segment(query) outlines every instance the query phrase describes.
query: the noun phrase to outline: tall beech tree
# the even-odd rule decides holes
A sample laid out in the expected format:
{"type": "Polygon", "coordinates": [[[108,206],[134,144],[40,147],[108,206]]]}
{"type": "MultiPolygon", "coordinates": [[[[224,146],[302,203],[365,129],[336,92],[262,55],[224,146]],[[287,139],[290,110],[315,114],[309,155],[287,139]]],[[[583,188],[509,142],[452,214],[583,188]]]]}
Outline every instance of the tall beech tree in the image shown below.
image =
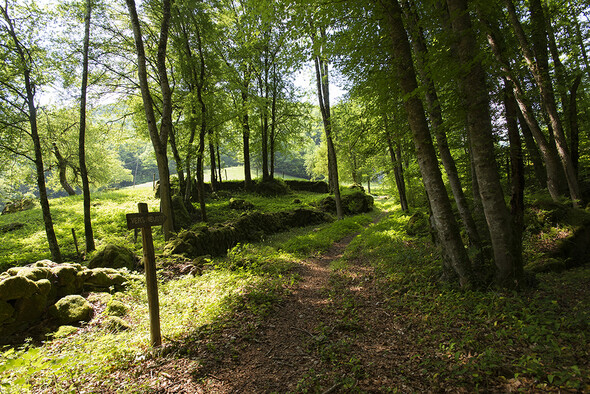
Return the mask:
{"type": "Polygon", "coordinates": [[[496,281],[499,285],[509,287],[518,287],[523,277],[523,271],[519,237],[515,236],[510,213],[506,206],[494,154],[494,144],[489,102],[489,95],[486,83],[486,75],[479,56],[478,44],[475,39],[475,32],[472,27],[466,0],[447,0],[447,4],[455,40],[456,51],[462,72],[459,83],[462,94],[463,104],[466,110],[469,138],[471,142],[471,152],[486,220],[489,229],[494,257],[494,261],[497,268],[496,281]]]}
{"type": "Polygon", "coordinates": [[[168,217],[163,226],[164,238],[168,240],[174,230],[174,217],[172,207],[170,180],[170,175],[167,154],[168,139],[172,126],[172,113],[171,92],[166,64],[166,52],[168,40],[169,26],[171,15],[171,0],[163,0],[161,6],[162,18],[160,24],[160,30],[156,60],[162,100],[161,116],[159,130],[154,107],[154,102],[150,89],[146,64],[147,62],[143,40],[141,27],[134,0],[126,0],[134,36],[138,63],[138,76],[145,115],[149,133],[155,153],[160,180],[160,197],[161,211],[168,217]]]}
{"type": "Polygon", "coordinates": [[[382,0],[381,4],[385,12],[387,26],[391,40],[393,60],[404,98],[404,106],[406,111],[416,150],[416,154],[423,181],[430,203],[436,230],[444,252],[446,275],[456,274],[462,287],[469,287],[473,281],[470,262],[460,236],[459,228],[455,219],[439,167],[422,101],[416,94],[418,87],[409,40],[402,19],[402,10],[397,0],[382,0]]]}
{"type": "MultiPolygon", "coordinates": [[[[42,49],[33,47],[36,43],[28,43],[22,35],[26,36],[30,33],[21,33],[16,30],[14,20],[9,8],[12,4],[6,2],[0,6],[1,28],[1,33],[5,37],[3,47],[5,63],[0,82],[0,99],[3,105],[10,107],[10,112],[16,112],[14,117],[5,125],[14,130],[4,130],[3,133],[9,132],[24,133],[30,137],[33,145],[34,157],[26,155],[35,165],[37,183],[45,230],[52,260],[57,263],[62,263],[62,257],[56,235],[54,230],[47,192],[42,148],[39,134],[37,118],[37,107],[35,96],[37,87],[35,77],[39,78],[35,56],[42,56],[42,49]],[[23,121],[28,123],[28,129],[24,126],[23,121]]],[[[29,18],[35,20],[34,10],[22,10],[30,13],[29,18]]]]}

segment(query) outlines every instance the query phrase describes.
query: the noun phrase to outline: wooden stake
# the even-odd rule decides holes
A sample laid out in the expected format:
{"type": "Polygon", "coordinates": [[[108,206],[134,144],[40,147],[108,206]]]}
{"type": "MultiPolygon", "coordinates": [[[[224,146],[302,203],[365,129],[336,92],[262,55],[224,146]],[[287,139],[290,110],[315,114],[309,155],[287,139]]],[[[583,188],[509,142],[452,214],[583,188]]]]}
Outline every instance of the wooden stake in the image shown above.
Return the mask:
{"type": "Polygon", "coordinates": [[[76,235],[75,230],[74,228],[71,228],[71,230],[73,237],[74,242],[76,250],[78,261],[81,261],[81,258],[78,245],[77,239],[76,235]]]}
{"type": "Polygon", "coordinates": [[[166,221],[166,216],[157,212],[148,212],[148,208],[146,203],[138,203],[139,213],[126,215],[127,219],[127,225],[129,229],[141,228],[143,248],[143,256],[146,279],[146,284],[148,301],[150,325],[151,343],[152,348],[161,346],[161,336],[159,310],[159,305],[156,270],[155,259],[155,254],[152,235],[151,226],[161,225],[166,221]]]}

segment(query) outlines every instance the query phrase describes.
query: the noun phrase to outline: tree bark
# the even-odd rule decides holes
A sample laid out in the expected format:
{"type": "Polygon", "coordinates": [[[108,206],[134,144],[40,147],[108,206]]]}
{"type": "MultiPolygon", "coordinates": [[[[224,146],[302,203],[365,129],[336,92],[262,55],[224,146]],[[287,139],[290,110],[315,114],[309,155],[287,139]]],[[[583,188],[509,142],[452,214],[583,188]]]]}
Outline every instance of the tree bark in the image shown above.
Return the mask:
{"type": "Polygon", "coordinates": [[[242,92],[241,91],[242,101],[242,130],[244,165],[244,169],[245,183],[244,185],[246,190],[252,190],[252,184],[250,156],[250,136],[249,113],[248,103],[249,97],[248,90],[249,84],[247,81],[247,77],[245,77],[245,80],[242,92]]]}
{"type": "Polygon", "coordinates": [[[86,119],[87,86],[88,82],[89,52],[90,26],[92,7],[92,0],[86,0],[85,28],[83,48],[83,67],[81,88],[80,111],[79,148],[79,162],[82,185],[85,237],[86,254],[96,249],[93,235],[93,230],[91,220],[91,200],[90,191],[86,161],[85,147],[86,119]]]}
{"type": "MultiPolygon", "coordinates": [[[[343,218],[343,212],[339,187],[338,170],[336,153],[332,137],[333,133],[329,95],[329,80],[328,63],[322,58],[320,53],[314,56],[318,97],[321,112],[322,116],[327,145],[328,167],[330,185],[334,194],[336,205],[336,212],[338,220],[343,218]]],[[[325,30],[322,28],[320,31],[321,40],[325,40],[325,30]]],[[[316,40],[315,34],[311,39],[316,40]]]]}
{"type": "Polygon", "coordinates": [[[451,206],[442,178],[422,103],[415,93],[418,88],[409,41],[402,20],[401,9],[397,0],[383,0],[382,4],[386,13],[386,19],[390,35],[396,71],[404,97],[404,106],[406,110],[416,149],[416,155],[432,211],[432,215],[438,235],[446,257],[445,265],[453,270],[458,276],[461,287],[470,286],[472,282],[472,274],[468,257],[460,236],[458,225],[453,214],[451,206]]]}
{"type": "Polygon", "coordinates": [[[525,143],[526,148],[532,163],[536,180],[541,188],[545,188],[547,185],[547,175],[544,163],[543,162],[531,131],[519,108],[517,114],[518,121],[525,143]]]}
{"type": "Polygon", "coordinates": [[[385,126],[385,130],[386,138],[394,172],[394,176],[400,200],[400,204],[402,211],[409,212],[409,207],[406,195],[405,180],[404,182],[402,160],[400,144],[393,141],[393,138],[390,133],[387,115],[383,115],[385,126]]]}
{"type": "Polygon", "coordinates": [[[495,263],[497,268],[496,283],[504,287],[518,287],[523,277],[522,259],[519,242],[514,235],[510,214],[506,206],[494,153],[494,146],[488,92],[486,85],[485,72],[478,57],[478,50],[474,32],[472,28],[466,0],[447,0],[447,4],[451,18],[452,29],[456,39],[454,43],[461,67],[465,70],[459,81],[463,102],[466,109],[468,130],[471,142],[472,156],[479,185],[481,198],[490,234],[495,263]]]}
{"type": "Polygon", "coordinates": [[[154,110],[154,105],[149,88],[146,64],[146,58],[141,29],[134,0],[126,0],[130,16],[132,28],[134,35],[138,59],[138,76],[149,134],[154,148],[160,180],[160,209],[167,218],[163,226],[164,239],[169,240],[174,230],[174,216],[172,208],[169,171],[167,155],[167,149],[168,139],[172,124],[171,115],[172,110],[171,101],[171,93],[168,81],[166,63],[166,53],[170,15],[170,0],[163,0],[162,7],[162,17],[157,55],[157,66],[162,96],[162,112],[160,130],[158,128],[154,110]]]}
{"type": "Polygon", "coordinates": [[[506,124],[510,143],[511,185],[511,210],[515,231],[515,235],[519,240],[518,244],[522,246],[522,235],[524,223],[524,189],[525,185],[522,146],[517,124],[517,115],[518,109],[510,83],[504,78],[504,101],[506,117],[506,124]]]}

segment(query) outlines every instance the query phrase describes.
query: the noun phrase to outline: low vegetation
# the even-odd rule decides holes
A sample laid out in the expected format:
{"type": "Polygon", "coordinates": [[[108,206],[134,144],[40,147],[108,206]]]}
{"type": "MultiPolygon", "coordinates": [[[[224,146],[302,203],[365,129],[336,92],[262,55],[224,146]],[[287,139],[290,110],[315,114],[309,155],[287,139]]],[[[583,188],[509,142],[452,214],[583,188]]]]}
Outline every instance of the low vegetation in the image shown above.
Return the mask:
{"type": "MultiPolygon", "coordinates": [[[[297,269],[303,258],[318,256],[343,237],[357,233],[341,258],[334,260],[327,290],[336,322],[329,322],[311,337],[306,349],[320,361],[298,384],[296,392],[323,392],[332,387],[363,393],[362,384],[371,374],[370,367],[384,361],[371,352],[357,353],[364,332],[372,332],[363,318],[368,312],[359,298],[358,283],[374,282],[380,295],[375,306],[388,315],[387,324],[400,330],[393,340],[402,342],[406,353],[398,355],[394,365],[405,387],[439,390],[544,391],[571,390],[585,391],[590,387],[588,341],[590,314],[590,269],[586,263],[572,269],[537,274],[535,287],[519,292],[486,289],[465,291],[439,280],[441,273],[440,253],[428,234],[408,236],[407,223],[414,212],[404,213],[390,200],[379,200],[375,211],[324,224],[305,227],[268,236],[258,243],[240,243],[221,258],[205,258],[201,272],[170,277],[159,271],[160,308],[164,346],[158,350],[149,349],[149,327],[146,295],[141,277],[134,277],[123,292],[86,294],[95,311],[94,319],[82,327],[58,331],[42,341],[34,340],[3,349],[0,358],[0,382],[3,392],[77,392],[89,387],[99,391],[140,392],[149,390],[151,383],[137,377],[144,363],[169,363],[193,371],[204,361],[195,354],[202,352],[220,360],[228,354],[239,357],[241,338],[256,344],[259,326],[271,316],[300,280],[297,269]]],[[[95,210],[99,242],[133,244],[133,234],[124,228],[124,213],[135,211],[135,201],[147,201],[155,208],[150,189],[137,188],[97,194],[95,210]]],[[[33,239],[40,236],[28,221],[26,228],[2,234],[2,248],[20,248],[20,258],[9,255],[2,263],[4,267],[45,257],[33,239]]],[[[530,221],[524,242],[527,250],[538,250],[534,258],[542,258],[537,245],[552,242],[544,234],[577,227],[564,222],[571,212],[556,220],[530,221]]],[[[313,203],[311,194],[301,193],[269,200],[249,194],[239,195],[260,210],[275,211],[292,205],[295,197],[307,206],[313,203]]],[[[226,208],[229,200],[218,199],[210,202],[220,221],[231,219],[235,213],[226,208]]],[[[53,201],[56,211],[81,209],[81,199],[74,197],[53,201]]],[[[64,236],[76,223],[71,215],[57,215],[56,228],[64,236]]],[[[1,217],[0,224],[33,218],[35,210],[1,217]]],[[[553,217],[557,214],[539,204],[532,205],[530,215],[553,217]]],[[[161,250],[164,241],[156,234],[156,248],[161,250]]],[[[369,386],[375,389],[396,391],[396,387],[369,386]]],[[[576,219],[588,214],[577,211],[576,219]]]]}

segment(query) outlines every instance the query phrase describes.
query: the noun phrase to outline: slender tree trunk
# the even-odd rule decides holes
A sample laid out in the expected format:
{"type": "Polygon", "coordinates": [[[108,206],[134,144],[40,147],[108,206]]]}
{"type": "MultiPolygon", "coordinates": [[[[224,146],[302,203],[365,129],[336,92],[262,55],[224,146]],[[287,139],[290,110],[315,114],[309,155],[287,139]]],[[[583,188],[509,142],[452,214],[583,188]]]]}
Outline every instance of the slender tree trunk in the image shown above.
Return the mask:
{"type": "MultiPolygon", "coordinates": [[[[406,0],[404,9],[409,26],[409,30],[416,61],[416,67],[422,81],[425,86],[425,99],[432,129],[436,138],[437,147],[446,172],[456,205],[468,236],[470,243],[479,251],[483,251],[481,238],[478,232],[477,227],[470,211],[459,177],[455,162],[452,156],[449,148],[441,110],[439,98],[433,81],[430,77],[430,73],[426,61],[428,57],[428,51],[423,34],[418,24],[418,18],[412,5],[406,0]]],[[[478,257],[477,261],[481,261],[482,257],[478,257]]]]}
{"type": "Polygon", "coordinates": [[[63,189],[71,196],[75,195],[76,193],[72,186],[69,183],[67,179],[67,162],[65,158],[61,154],[59,150],[57,144],[53,143],[54,152],[57,162],[60,183],[63,189]]]}
{"type": "Polygon", "coordinates": [[[216,146],[217,158],[218,166],[217,166],[219,173],[218,179],[220,184],[222,183],[222,168],[220,156],[220,153],[219,142],[216,146]]]}
{"type": "Polygon", "coordinates": [[[31,80],[31,71],[28,58],[25,54],[26,48],[22,47],[21,43],[16,34],[12,19],[9,17],[7,9],[0,5],[0,11],[7,27],[8,33],[13,42],[21,63],[22,70],[21,71],[24,79],[26,99],[26,103],[28,111],[28,118],[31,130],[30,134],[33,144],[35,156],[33,160],[35,164],[37,183],[39,191],[40,205],[41,205],[45,230],[52,259],[55,263],[62,263],[62,258],[57,239],[54,230],[46,188],[42,149],[38,132],[37,123],[37,111],[34,101],[35,90],[33,82],[31,80]]]}
{"type": "Polygon", "coordinates": [[[275,165],[275,152],[276,132],[277,100],[278,90],[277,88],[276,73],[273,73],[273,95],[271,105],[271,117],[270,136],[269,140],[270,144],[270,159],[269,157],[270,165],[270,179],[274,179],[275,165]]]}
{"type": "Polygon", "coordinates": [[[405,181],[403,175],[403,169],[400,144],[394,142],[389,130],[389,123],[386,115],[383,116],[385,127],[385,131],[388,148],[394,171],[394,176],[400,200],[400,204],[402,211],[407,212],[409,211],[409,207],[406,195],[405,181]]]}
{"type": "MultiPolygon", "coordinates": [[[[333,132],[332,127],[332,122],[330,110],[329,93],[328,66],[327,62],[321,59],[320,55],[314,56],[316,74],[318,97],[326,136],[328,160],[328,166],[330,183],[333,191],[336,204],[337,218],[342,220],[343,214],[339,186],[337,159],[332,137],[333,132]]],[[[322,37],[325,35],[322,30],[322,37]]]]}
{"type": "Polygon", "coordinates": [[[179,182],[179,189],[181,194],[185,187],[185,176],[183,166],[183,161],[180,155],[176,142],[176,133],[173,127],[169,137],[170,146],[175,162],[176,162],[177,174],[179,182]]]}
{"type": "Polygon", "coordinates": [[[490,233],[494,259],[497,269],[496,280],[499,286],[510,287],[519,286],[523,276],[522,258],[519,243],[514,234],[510,214],[506,206],[494,153],[494,146],[488,92],[485,79],[485,72],[477,56],[478,50],[474,32],[472,28],[466,0],[447,0],[448,11],[452,17],[451,24],[456,37],[456,51],[462,68],[466,70],[460,79],[460,87],[467,113],[468,131],[471,141],[473,159],[480,189],[480,193],[486,219],[490,233]]]}
{"type": "Polygon", "coordinates": [[[545,188],[547,185],[547,175],[543,161],[541,157],[533,136],[527,123],[522,115],[522,114],[519,108],[517,112],[518,121],[525,143],[525,145],[532,163],[533,165],[533,170],[535,174],[535,177],[538,183],[541,188],[545,188]]]}
{"type": "Polygon", "coordinates": [[[581,206],[582,198],[561,121],[557,109],[552,83],[549,75],[546,30],[546,26],[540,0],[530,0],[531,22],[533,29],[532,37],[534,48],[534,52],[530,47],[517,15],[512,0],[505,0],[511,23],[518,39],[521,50],[538,87],[540,92],[542,106],[549,119],[551,127],[554,133],[557,149],[565,174],[571,198],[574,206],[581,206]]]}
{"type": "Polygon", "coordinates": [[[518,104],[522,116],[537,143],[544,160],[547,175],[546,178],[546,186],[551,196],[554,201],[559,201],[560,197],[560,179],[563,178],[563,174],[556,149],[547,139],[541,130],[531,106],[528,102],[519,80],[517,79],[510,66],[504,57],[504,44],[501,40],[502,36],[497,33],[497,27],[492,25],[484,16],[483,19],[488,26],[488,41],[496,59],[500,65],[505,76],[512,85],[514,96],[518,104]]]}
{"type": "Polygon", "coordinates": [[[205,139],[207,132],[207,109],[203,94],[205,87],[205,72],[206,65],[203,50],[202,42],[199,28],[197,26],[196,30],[197,44],[200,66],[200,72],[197,81],[197,98],[201,108],[201,127],[199,137],[199,145],[197,161],[197,180],[198,198],[200,206],[201,218],[202,221],[207,222],[204,181],[204,164],[205,139]]]}
{"type": "Polygon", "coordinates": [[[95,250],[95,245],[91,220],[91,199],[87,168],[86,163],[85,144],[86,122],[86,110],[88,75],[90,26],[92,7],[92,0],[86,0],[85,29],[83,51],[83,66],[81,90],[80,109],[79,147],[79,162],[82,185],[85,237],[86,253],[95,250]]]}
{"type": "Polygon", "coordinates": [[[212,140],[213,138],[213,129],[209,133],[209,144],[210,166],[210,179],[211,187],[212,191],[215,191],[217,187],[217,172],[216,163],[215,146],[212,140]]]}
{"type": "Polygon", "coordinates": [[[522,235],[524,224],[524,190],[525,184],[523,159],[521,142],[517,124],[517,118],[518,108],[513,93],[511,84],[504,78],[504,101],[506,116],[506,122],[510,145],[511,183],[511,210],[515,231],[515,235],[519,240],[518,244],[522,246],[522,235]]]}
{"type": "Polygon", "coordinates": [[[243,148],[244,164],[245,186],[245,190],[252,190],[252,183],[250,157],[250,130],[248,110],[248,84],[246,84],[242,93],[242,126],[243,148]]]}
{"type": "Polygon", "coordinates": [[[452,211],[451,205],[442,178],[422,103],[415,93],[418,88],[409,41],[402,20],[401,9],[397,0],[384,0],[381,2],[386,12],[386,19],[392,43],[393,55],[395,59],[396,73],[399,79],[404,99],[404,106],[406,110],[416,149],[416,154],[425,187],[432,210],[432,215],[438,235],[446,257],[445,265],[449,267],[458,275],[461,286],[470,286],[472,279],[469,260],[461,239],[458,226],[452,211]]]}
{"type": "Polygon", "coordinates": [[[579,130],[577,108],[577,91],[581,81],[582,75],[578,74],[571,86],[570,90],[569,117],[570,127],[569,125],[570,137],[570,142],[571,146],[570,150],[575,173],[577,177],[578,172],[579,162],[579,130]]]}
{"type": "Polygon", "coordinates": [[[162,115],[159,132],[154,110],[154,104],[151,95],[147,77],[146,58],[141,29],[134,0],[126,0],[129,11],[136,47],[138,59],[138,76],[150,138],[154,147],[160,180],[160,205],[161,210],[167,218],[163,226],[163,230],[165,241],[170,238],[174,229],[174,215],[172,207],[167,150],[168,139],[172,124],[171,114],[172,110],[171,101],[171,93],[168,80],[166,64],[166,53],[170,15],[170,0],[163,0],[162,7],[162,17],[157,56],[157,66],[162,96],[162,115]]]}

